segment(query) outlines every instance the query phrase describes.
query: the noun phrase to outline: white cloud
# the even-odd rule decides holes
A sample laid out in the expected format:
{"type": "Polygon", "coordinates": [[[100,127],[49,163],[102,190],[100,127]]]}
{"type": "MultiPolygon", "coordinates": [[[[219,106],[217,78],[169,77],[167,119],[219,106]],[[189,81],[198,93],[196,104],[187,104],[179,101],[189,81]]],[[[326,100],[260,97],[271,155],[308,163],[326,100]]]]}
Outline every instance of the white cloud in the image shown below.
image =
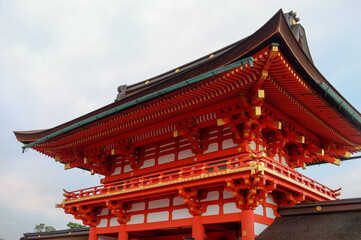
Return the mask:
{"type": "MultiPolygon", "coordinates": [[[[48,206],[49,203],[56,202],[57,199],[52,195],[46,194],[46,190],[51,186],[46,186],[42,180],[36,183],[33,181],[31,182],[27,179],[23,179],[16,176],[16,177],[11,174],[2,174],[0,177],[0,181],[6,182],[6,186],[2,186],[2,192],[5,192],[0,201],[2,206],[6,206],[10,209],[20,211],[26,214],[30,213],[34,214],[43,212],[44,206],[48,206]]],[[[55,212],[51,212],[45,211],[50,216],[55,212]]]]}

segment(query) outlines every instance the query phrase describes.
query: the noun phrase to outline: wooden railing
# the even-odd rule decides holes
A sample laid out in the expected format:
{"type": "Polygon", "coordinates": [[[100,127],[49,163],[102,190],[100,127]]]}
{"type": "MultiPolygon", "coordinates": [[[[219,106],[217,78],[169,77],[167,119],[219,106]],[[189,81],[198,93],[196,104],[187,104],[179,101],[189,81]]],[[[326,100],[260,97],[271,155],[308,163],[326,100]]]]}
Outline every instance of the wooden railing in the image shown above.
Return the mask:
{"type": "Polygon", "coordinates": [[[333,198],[335,198],[340,194],[336,193],[341,189],[337,190],[333,190],[312,179],[305,176],[293,169],[292,169],[285,165],[273,159],[266,157],[267,158],[262,158],[261,162],[265,163],[265,168],[267,168],[283,176],[285,176],[304,185],[333,198]]]}
{"type": "MultiPolygon", "coordinates": [[[[244,156],[230,157],[197,164],[190,166],[186,166],[179,168],[142,176],[98,186],[69,192],[64,190],[65,194],[66,200],[71,200],[85,198],[92,196],[129,190],[143,189],[149,186],[161,185],[160,184],[187,178],[201,176],[204,174],[208,174],[215,173],[227,170],[232,170],[242,168],[249,167],[252,160],[249,159],[249,155],[245,154],[244,156]]],[[[268,157],[264,157],[254,161],[257,163],[264,163],[265,169],[268,169],[275,173],[286,177],[311,188],[332,198],[337,198],[337,192],[305,176],[283,164],[268,157]]]]}

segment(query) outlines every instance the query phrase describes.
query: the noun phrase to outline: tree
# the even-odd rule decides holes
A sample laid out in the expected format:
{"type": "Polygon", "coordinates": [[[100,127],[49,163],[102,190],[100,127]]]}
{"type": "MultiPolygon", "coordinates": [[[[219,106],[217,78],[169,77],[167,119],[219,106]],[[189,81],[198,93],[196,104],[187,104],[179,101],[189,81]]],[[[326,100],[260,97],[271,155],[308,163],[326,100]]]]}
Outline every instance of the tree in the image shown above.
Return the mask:
{"type": "Polygon", "coordinates": [[[54,227],[50,226],[46,226],[45,228],[45,232],[57,231],[56,230],[54,227]]]}
{"type": "Polygon", "coordinates": [[[45,224],[43,223],[41,223],[37,225],[34,227],[34,232],[43,232],[44,228],[45,228],[45,224]]]}
{"type": "Polygon", "coordinates": [[[86,226],[79,224],[71,222],[70,221],[67,225],[67,227],[69,227],[71,229],[83,228],[86,227],[86,226]]]}
{"type": "Polygon", "coordinates": [[[34,227],[34,232],[39,232],[37,233],[45,231],[46,232],[56,231],[57,230],[53,227],[51,226],[45,226],[44,222],[39,224],[34,227]]]}

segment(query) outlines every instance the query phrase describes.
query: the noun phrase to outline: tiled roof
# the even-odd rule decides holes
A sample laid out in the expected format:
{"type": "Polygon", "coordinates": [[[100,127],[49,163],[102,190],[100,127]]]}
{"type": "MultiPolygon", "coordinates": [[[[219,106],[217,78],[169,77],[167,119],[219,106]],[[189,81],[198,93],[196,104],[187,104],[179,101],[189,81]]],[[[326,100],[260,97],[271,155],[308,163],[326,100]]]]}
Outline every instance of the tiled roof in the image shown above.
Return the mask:
{"type": "Polygon", "coordinates": [[[280,218],[276,218],[272,225],[271,225],[256,238],[256,240],[291,240],[302,240],[300,239],[315,240],[337,240],[345,239],[352,240],[361,239],[361,198],[355,198],[353,199],[335,200],[331,201],[317,202],[301,203],[291,207],[287,207],[279,208],[280,218]]]}

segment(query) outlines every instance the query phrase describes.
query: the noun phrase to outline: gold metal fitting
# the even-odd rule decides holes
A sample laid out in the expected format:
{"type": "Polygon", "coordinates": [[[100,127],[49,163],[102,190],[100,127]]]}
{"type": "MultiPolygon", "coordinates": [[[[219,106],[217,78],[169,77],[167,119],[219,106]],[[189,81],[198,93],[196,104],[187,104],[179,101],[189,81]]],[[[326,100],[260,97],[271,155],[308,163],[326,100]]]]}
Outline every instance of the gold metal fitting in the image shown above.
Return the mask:
{"type": "Polygon", "coordinates": [[[175,138],[180,136],[180,131],[178,130],[174,130],[173,133],[173,137],[175,138]]]}
{"type": "Polygon", "coordinates": [[[254,112],[256,116],[260,116],[262,113],[262,108],[260,106],[256,106],[254,109],[255,112],[254,112]]]}
{"type": "Polygon", "coordinates": [[[223,118],[219,118],[218,120],[217,118],[217,126],[221,126],[225,125],[225,122],[223,118]]]}
{"type": "Polygon", "coordinates": [[[268,77],[268,71],[266,70],[262,70],[262,72],[261,77],[264,78],[268,77]]]}
{"type": "Polygon", "coordinates": [[[69,163],[67,164],[65,164],[64,167],[65,170],[71,169],[71,167],[69,163]]]}
{"type": "Polygon", "coordinates": [[[278,121],[278,124],[277,129],[281,130],[282,128],[282,122],[280,121],[278,121]]]}
{"type": "MultiPolygon", "coordinates": [[[[258,89],[257,94],[258,98],[265,98],[265,91],[262,89],[258,89]]],[[[262,77],[264,74],[266,78],[268,75],[268,71],[262,71],[262,77]]]]}
{"type": "Polygon", "coordinates": [[[303,163],[302,168],[304,171],[306,168],[306,163],[303,163]]]}

